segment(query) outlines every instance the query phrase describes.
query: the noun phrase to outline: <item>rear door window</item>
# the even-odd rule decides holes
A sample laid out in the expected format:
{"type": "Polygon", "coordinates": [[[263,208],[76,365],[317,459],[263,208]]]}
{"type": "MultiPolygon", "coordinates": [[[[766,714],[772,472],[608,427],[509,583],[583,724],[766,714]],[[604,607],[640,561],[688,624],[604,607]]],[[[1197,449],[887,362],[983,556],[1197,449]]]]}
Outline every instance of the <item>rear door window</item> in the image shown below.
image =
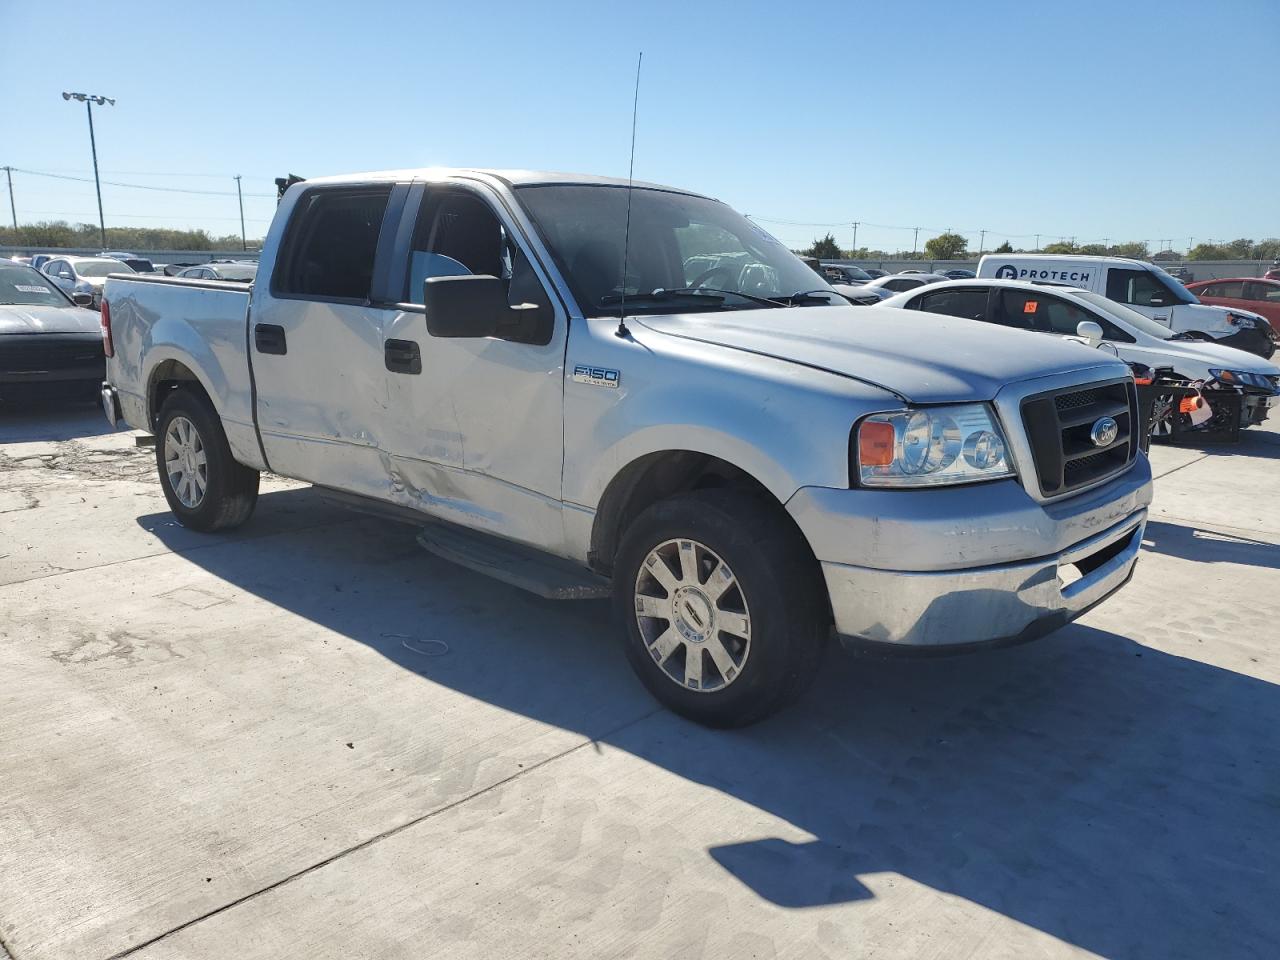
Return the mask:
{"type": "Polygon", "coordinates": [[[1040,313],[1045,296],[1027,291],[1006,289],[1000,291],[997,306],[993,314],[994,322],[1011,328],[1030,330],[1044,330],[1048,329],[1040,321],[1040,313]]]}
{"type": "Polygon", "coordinates": [[[1244,299],[1254,301],[1280,303],[1280,285],[1257,282],[1250,282],[1245,285],[1244,299]]]}
{"type": "Polygon", "coordinates": [[[964,287],[955,289],[939,290],[920,295],[912,303],[912,307],[919,310],[981,321],[988,321],[987,310],[989,287],[964,287]]]}
{"type": "Polygon", "coordinates": [[[292,214],[282,247],[281,268],[273,277],[273,295],[289,298],[366,302],[370,298],[377,245],[391,190],[390,183],[358,187],[317,188],[305,193],[292,214]]]}

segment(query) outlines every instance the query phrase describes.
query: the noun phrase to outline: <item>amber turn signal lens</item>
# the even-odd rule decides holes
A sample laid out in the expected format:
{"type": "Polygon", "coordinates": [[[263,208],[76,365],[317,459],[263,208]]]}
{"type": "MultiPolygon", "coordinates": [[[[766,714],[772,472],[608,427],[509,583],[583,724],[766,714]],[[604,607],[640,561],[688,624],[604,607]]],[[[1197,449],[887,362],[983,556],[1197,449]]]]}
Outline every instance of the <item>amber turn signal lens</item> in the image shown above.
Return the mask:
{"type": "Polygon", "coordinates": [[[864,467],[873,466],[890,466],[894,459],[894,427],[891,423],[869,420],[861,425],[858,436],[858,453],[860,465],[864,467]]]}

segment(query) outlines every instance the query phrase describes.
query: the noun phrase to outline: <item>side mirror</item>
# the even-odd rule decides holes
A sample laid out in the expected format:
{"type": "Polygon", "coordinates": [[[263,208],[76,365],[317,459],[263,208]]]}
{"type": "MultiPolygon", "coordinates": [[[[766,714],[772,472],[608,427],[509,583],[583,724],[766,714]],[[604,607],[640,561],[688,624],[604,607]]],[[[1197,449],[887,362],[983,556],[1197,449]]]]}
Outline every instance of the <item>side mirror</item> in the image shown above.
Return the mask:
{"type": "Polygon", "coordinates": [[[72,302],[79,307],[92,308],[93,302],[93,295],[86,292],[73,292],[71,295],[72,302]]]}
{"type": "Polygon", "coordinates": [[[517,337],[539,310],[534,304],[523,304],[513,307],[508,305],[506,285],[498,278],[486,275],[464,275],[425,278],[423,300],[428,331],[434,338],[453,338],[517,337]]]}
{"type": "Polygon", "coordinates": [[[1079,323],[1076,331],[1078,336],[1086,340],[1089,346],[1096,348],[1103,339],[1104,332],[1101,326],[1097,322],[1085,320],[1079,323]]]}

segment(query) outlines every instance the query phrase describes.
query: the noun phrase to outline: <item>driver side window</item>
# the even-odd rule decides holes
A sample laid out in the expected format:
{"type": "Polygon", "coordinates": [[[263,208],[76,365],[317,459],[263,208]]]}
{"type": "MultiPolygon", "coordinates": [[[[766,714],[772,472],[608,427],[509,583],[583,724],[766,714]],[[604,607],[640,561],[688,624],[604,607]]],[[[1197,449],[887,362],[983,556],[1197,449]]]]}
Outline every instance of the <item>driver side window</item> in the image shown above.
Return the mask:
{"type": "Polygon", "coordinates": [[[527,257],[488,203],[468,191],[445,188],[428,188],[419,211],[410,245],[403,302],[422,305],[424,281],[436,277],[475,275],[497,277],[505,282],[509,305],[534,304],[540,308],[541,317],[537,331],[528,342],[547,343],[550,339],[554,314],[551,300],[527,257]]]}
{"type": "Polygon", "coordinates": [[[1144,270],[1112,269],[1107,276],[1107,298],[1118,302],[1139,306],[1167,306],[1175,303],[1176,299],[1155,274],[1144,270]]]}

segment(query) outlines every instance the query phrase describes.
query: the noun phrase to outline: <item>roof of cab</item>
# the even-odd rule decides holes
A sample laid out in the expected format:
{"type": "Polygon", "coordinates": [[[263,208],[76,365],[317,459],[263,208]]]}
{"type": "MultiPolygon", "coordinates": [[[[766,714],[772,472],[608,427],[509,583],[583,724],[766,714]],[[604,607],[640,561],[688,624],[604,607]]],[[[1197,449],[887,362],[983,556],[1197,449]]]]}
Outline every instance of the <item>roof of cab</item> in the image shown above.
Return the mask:
{"type": "MultiPolygon", "coordinates": [[[[479,177],[493,178],[513,187],[541,185],[582,185],[624,187],[628,185],[627,179],[575,173],[509,169],[432,167],[347,174],[302,180],[302,187],[319,184],[359,183],[415,180],[424,181],[438,181],[456,178],[479,177]]],[[[665,185],[634,180],[632,185],[637,188],[652,189],[695,196],[704,196],[691,191],[665,185]]]]}
{"type": "Polygon", "coordinates": [[[1104,265],[1117,265],[1138,266],[1149,270],[1151,263],[1131,258],[1108,256],[1073,254],[1018,253],[1004,254],[995,254],[987,253],[982,256],[979,265],[980,270],[982,261],[990,260],[994,261],[1025,260],[1054,262],[1069,261],[1082,261],[1104,265]]]}

